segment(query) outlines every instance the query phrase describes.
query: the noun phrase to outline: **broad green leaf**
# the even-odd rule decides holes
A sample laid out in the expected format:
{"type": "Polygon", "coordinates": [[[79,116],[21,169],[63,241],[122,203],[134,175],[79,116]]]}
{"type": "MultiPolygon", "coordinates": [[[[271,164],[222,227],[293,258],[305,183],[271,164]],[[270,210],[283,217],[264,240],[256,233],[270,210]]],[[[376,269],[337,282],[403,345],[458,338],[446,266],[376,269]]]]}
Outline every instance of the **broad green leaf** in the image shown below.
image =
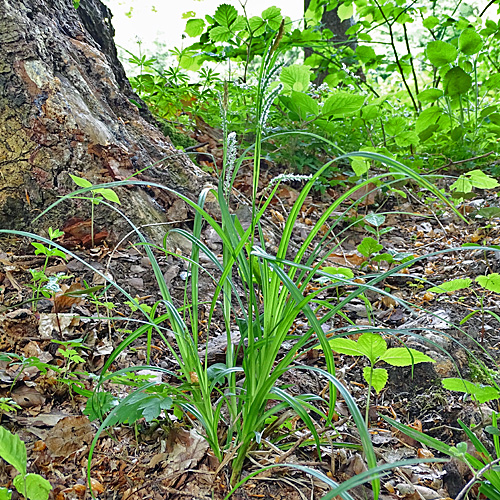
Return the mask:
{"type": "Polygon", "coordinates": [[[287,107],[292,111],[298,115],[302,120],[307,120],[316,117],[319,113],[319,107],[317,101],[308,95],[302,92],[298,92],[292,91],[291,98],[288,102],[287,107]]]}
{"type": "Polygon", "coordinates": [[[460,193],[469,193],[471,192],[473,187],[471,182],[470,181],[465,175],[461,175],[450,187],[450,190],[459,192],[460,193]]]}
{"type": "Polygon", "coordinates": [[[385,125],[385,130],[388,135],[394,136],[403,131],[407,130],[408,124],[406,119],[401,116],[396,116],[389,119],[385,125]]]}
{"type": "Polygon", "coordinates": [[[357,176],[361,176],[367,172],[369,170],[370,166],[370,162],[362,158],[354,158],[350,160],[352,169],[357,176]]]}
{"type": "Polygon", "coordinates": [[[341,21],[343,21],[346,19],[350,19],[353,15],[354,10],[353,7],[353,3],[350,4],[342,3],[338,6],[337,10],[337,14],[341,21]]]}
{"type": "Polygon", "coordinates": [[[472,84],[472,77],[468,74],[460,67],[456,66],[449,70],[445,75],[443,79],[443,84],[444,90],[446,95],[453,96],[463,94],[467,92],[471,88],[472,84]]]}
{"type": "Polygon", "coordinates": [[[435,362],[433,359],[417,350],[410,348],[400,347],[402,348],[391,348],[386,351],[379,359],[382,360],[393,366],[411,366],[412,364],[416,364],[426,362],[435,362]]]}
{"type": "Polygon", "coordinates": [[[486,276],[482,275],[477,277],[476,280],[482,287],[487,289],[496,293],[500,293],[500,274],[496,273],[493,273],[486,276]]]}
{"type": "Polygon", "coordinates": [[[373,254],[381,250],[384,247],[374,239],[370,237],[365,237],[361,243],[357,246],[357,250],[364,256],[368,258],[373,254]]]}
{"type": "Polygon", "coordinates": [[[491,89],[499,89],[500,87],[500,73],[497,73],[488,78],[484,84],[486,88],[491,89]]]}
{"type": "Polygon", "coordinates": [[[238,13],[235,7],[228,4],[221,4],[217,9],[214,15],[214,20],[220,25],[229,28],[232,22],[233,22],[238,18],[238,13]]]}
{"type": "Polygon", "coordinates": [[[113,189],[107,188],[99,188],[94,190],[94,192],[103,196],[106,200],[117,203],[117,204],[121,204],[119,199],[117,195],[113,189]]]}
{"type": "Polygon", "coordinates": [[[228,42],[232,35],[232,32],[227,27],[223,26],[216,26],[210,30],[209,35],[210,39],[214,42],[228,42]]]}
{"type": "Polygon", "coordinates": [[[429,30],[431,30],[436,27],[439,23],[439,19],[435,16],[430,16],[423,20],[423,26],[429,30]]]}
{"type": "Polygon", "coordinates": [[[285,90],[289,90],[292,89],[299,92],[305,91],[309,88],[311,75],[312,75],[311,68],[308,66],[300,64],[295,64],[290,66],[289,66],[282,69],[280,77],[280,81],[285,85],[285,90]]]}
{"type": "Polygon", "coordinates": [[[363,333],[359,338],[357,342],[359,350],[365,354],[369,359],[372,364],[375,364],[379,357],[383,355],[387,351],[387,346],[385,341],[380,335],[372,333],[363,333]]]}
{"type": "Polygon", "coordinates": [[[372,261],[375,262],[386,262],[390,264],[391,264],[395,261],[393,256],[389,253],[386,252],[386,253],[379,254],[373,257],[372,256],[372,261]]]}
{"type": "Polygon", "coordinates": [[[85,179],[71,174],[69,174],[72,179],[77,186],[84,188],[91,187],[92,185],[92,183],[85,179]]]}
{"type": "Polygon", "coordinates": [[[457,291],[463,289],[469,288],[472,282],[471,278],[464,278],[462,279],[455,279],[441,284],[441,285],[430,288],[428,291],[434,293],[445,293],[457,291]]]}
{"type": "Polygon", "coordinates": [[[483,43],[480,35],[473,29],[468,28],[464,30],[460,35],[458,43],[459,48],[462,53],[466,55],[471,55],[475,54],[480,51],[483,43]]]}
{"type": "Polygon", "coordinates": [[[388,373],[386,369],[380,368],[376,368],[372,369],[372,367],[368,366],[363,369],[363,375],[366,381],[370,384],[370,375],[371,377],[371,384],[377,393],[378,394],[385,386],[387,382],[388,378],[388,373]]]}
{"type": "MultiPolygon", "coordinates": [[[[49,496],[49,493],[52,488],[51,483],[39,475],[30,473],[25,476],[27,497],[31,500],[47,500],[49,496]]],[[[21,475],[19,475],[14,478],[13,484],[21,495],[24,495],[24,483],[21,475]]]]}
{"type": "Polygon", "coordinates": [[[265,20],[258,16],[254,16],[249,19],[249,24],[251,32],[252,30],[252,34],[255,38],[260,36],[265,32],[266,28],[266,24],[265,20]]]}
{"type": "Polygon", "coordinates": [[[499,186],[499,182],[494,178],[488,175],[481,170],[476,169],[466,173],[467,177],[469,178],[472,185],[477,188],[482,189],[491,189],[495,188],[499,186]]]}
{"type": "Polygon", "coordinates": [[[12,495],[12,491],[4,487],[0,487],[0,500],[11,500],[12,495]]]}
{"type": "Polygon", "coordinates": [[[364,217],[364,221],[369,224],[377,228],[383,225],[386,219],[384,215],[382,214],[370,213],[364,217]]]}
{"type": "Polygon", "coordinates": [[[443,387],[449,390],[471,394],[472,399],[476,400],[480,403],[484,403],[496,399],[500,398],[500,392],[494,387],[475,384],[469,381],[458,378],[447,378],[442,380],[443,387]]]}
{"type": "Polygon", "coordinates": [[[281,22],[283,18],[281,14],[281,9],[275,6],[271,6],[262,12],[262,18],[267,21],[269,28],[275,31],[279,29],[281,22]]]}
{"type": "Polygon", "coordinates": [[[426,55],[429,60],[434,66],[439,67],[452,62],[456,59],[457,55],[457,50],[454,46],[449,43],[439,40],[435,40],[437,41],[432,41],[427,44],[426,55]]]}
{"type": "Polygon", "coordinates": [[[187,21],[185,31],[190,37],[197,37],[203,33],[205,26],[205,21],[202,19],[191,19],[187,21]]]}
{"type": "Polygon", "coordinates": [[[27,454],[25,444],[18,436],[11,433],[0,425],[0,457],[14,467],[22,476],[26,476],[27,458],[27,454]]]}
{"type": "MultiPolygon", "coordinates": [[[[430,88],[421,92],[417,95],[417,99],[421,102],[425,104],[426,103],[430,103],[434,102],[444,95],[442,91],[438,89],[434,88],[430,88]]],[[[433,108],[429,108],[427,109],[431,109],[433,108]]]]}
{"type": "Polygon", "coordinates": [[[439,119],[442,116],[443,112],[441,108],[437,106],[433,106],[428,108],[427,108],[422,111],[417,119],[415,126],[416,132],[420,133],[426,130],[430,126],[436,123],[439,119]]]}
{"type": "MultiPolygon", "coordinates": [[[[362,356],[366,354],[360,350],[356,342],[352,340],[344,338],[334,338],[329,340],[329,344],[332,350],[339,353],[354,356],[362,356]]],[[[321,345],[315,348],[317,349],[321,349],[321,345]]]]}
{"type": "Polygon", "coordinates": [[[407,131],[399,133],[395,138],[396,145],[402,148],[412,146],[410,145],[417,146],[420,141],[419,137],[417,133],[413,131],[407,131]]]}
{"type": "Polygon", "coordinates": [[[325,116],[329,116],[338,117],[355,113],[360,110],[365,100],[365,96],[355,94],[351,94],[347,92],[339,91],[327,99],[322,109],[322,114],[325,116]]]}

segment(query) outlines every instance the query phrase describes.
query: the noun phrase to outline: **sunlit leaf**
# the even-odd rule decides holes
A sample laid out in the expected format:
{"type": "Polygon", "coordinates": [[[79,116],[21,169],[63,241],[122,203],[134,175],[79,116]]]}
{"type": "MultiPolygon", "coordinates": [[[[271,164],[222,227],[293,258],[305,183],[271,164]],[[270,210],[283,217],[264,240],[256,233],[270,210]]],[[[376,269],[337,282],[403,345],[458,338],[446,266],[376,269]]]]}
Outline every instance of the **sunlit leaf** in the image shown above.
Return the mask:
{"type": "Polygon", "coordinates": [[[363,369],[363,377],[369,384],[371,379],[371,384],[374,389],[378,393],[384,388],[387,382],[388,378],[388,373],[386,369],[380,368],[372,368],[368,366],[363,369]]]}

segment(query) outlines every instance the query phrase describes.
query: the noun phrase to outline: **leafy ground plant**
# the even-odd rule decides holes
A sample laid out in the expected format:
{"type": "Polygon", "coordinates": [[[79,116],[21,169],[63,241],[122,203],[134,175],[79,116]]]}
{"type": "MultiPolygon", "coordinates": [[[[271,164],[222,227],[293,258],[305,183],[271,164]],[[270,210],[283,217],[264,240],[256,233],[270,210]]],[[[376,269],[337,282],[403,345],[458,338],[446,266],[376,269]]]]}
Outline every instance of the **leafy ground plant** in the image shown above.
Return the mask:
{"type": "MultiPolygon", "coordinates": [[[[13,484],[20,495],[29,500],[47,500],[52,487],[49,482],[38,474],[27,473],[27,454],[25,444],[17,435],[13,434],[0,425],[0,457],[15,468],[19,474],[14,477],[13,484]]],[[[6,488],[0,488],[0,500],[10,500],[12,493],[6,488]]]]}

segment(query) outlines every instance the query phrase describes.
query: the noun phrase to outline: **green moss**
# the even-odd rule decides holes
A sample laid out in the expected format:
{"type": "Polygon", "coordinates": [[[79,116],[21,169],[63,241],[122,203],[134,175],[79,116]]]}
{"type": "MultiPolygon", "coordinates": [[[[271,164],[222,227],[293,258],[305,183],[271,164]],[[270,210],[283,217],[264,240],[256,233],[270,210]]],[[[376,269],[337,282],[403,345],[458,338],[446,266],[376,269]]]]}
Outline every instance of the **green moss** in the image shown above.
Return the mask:
{"type": "Polygon", "coordinates": [[[187,135],[187,133],[183,133],[176,129],[174,125],[169,122],[165,121],[162,124],[162,131],[164,135],[169,137],[173,144],[176,148],[185,149],[188,147],[193,147],[197,142],[187,135]]]}

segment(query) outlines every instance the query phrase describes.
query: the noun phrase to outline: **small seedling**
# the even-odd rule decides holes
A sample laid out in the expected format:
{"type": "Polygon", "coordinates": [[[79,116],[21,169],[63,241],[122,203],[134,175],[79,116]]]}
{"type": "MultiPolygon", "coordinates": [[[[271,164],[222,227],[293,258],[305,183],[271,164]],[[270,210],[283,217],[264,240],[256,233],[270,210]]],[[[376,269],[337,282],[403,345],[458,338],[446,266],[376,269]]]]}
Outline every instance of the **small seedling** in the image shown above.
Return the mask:
{"type": "MultiPolygon", "coordinates": [[[[363,375],[368,384],[368,393],[365,422],[368,426],[368,420],[371,388],[373,387],[378,395],[385,386],[388,379],[388,373],[386,369],[382,368],[375,368],[376,364],[383,361],[393,366],[408,366],[424,362],[434,362],[433,359],[417,350],[405,347],[395,348],[388,348],[385,340],[380,335],[367,332],[360,336],[357,342],[346,338],[334,338],[328,341],[332,350],[339,353],[354,356],[366,356],[370,362],[370,366],[365,367],[363,371],[363,375]]],[[[319,346],[315,349],[322,349],[319,346]]]]}
{"type": "MultiPolygon", "coordinates": [[[[38,474],[27,473],[27,453],[25,444],[18,436],[11,433],[0,425],[0,457],[15,468],[20,473],[14,477],[13,483],[20,495],[27,499],[34,500],[47,500],[52,487],[49,482],[38,474]]],[[[0,488],[0,498],[11,499],[11,492],[5,488],[0,488]]]]}

